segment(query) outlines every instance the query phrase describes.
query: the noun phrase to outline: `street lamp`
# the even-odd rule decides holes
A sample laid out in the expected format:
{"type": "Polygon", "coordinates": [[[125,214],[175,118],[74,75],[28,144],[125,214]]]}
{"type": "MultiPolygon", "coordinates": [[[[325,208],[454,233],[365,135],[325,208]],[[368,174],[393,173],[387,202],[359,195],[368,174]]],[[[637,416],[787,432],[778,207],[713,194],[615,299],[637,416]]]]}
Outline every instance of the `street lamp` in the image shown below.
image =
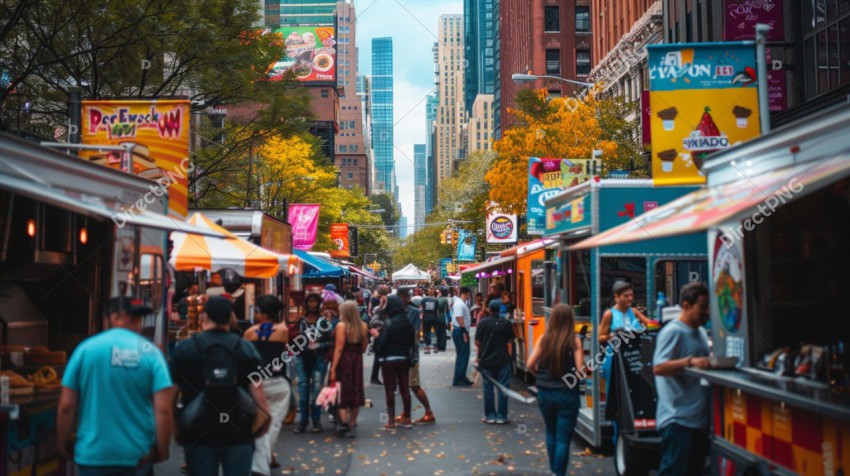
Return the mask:
{"type": "Polygon", "coordinates": [[[545,79],[559,81],[568,83],[584,87],[590,88],[595,86],[595,84],[567,79],[556,76],[543,75],[543,76],[516,73],[511,76],[512,81],[520,85],[535,81],[539,79],[545,79]]]}

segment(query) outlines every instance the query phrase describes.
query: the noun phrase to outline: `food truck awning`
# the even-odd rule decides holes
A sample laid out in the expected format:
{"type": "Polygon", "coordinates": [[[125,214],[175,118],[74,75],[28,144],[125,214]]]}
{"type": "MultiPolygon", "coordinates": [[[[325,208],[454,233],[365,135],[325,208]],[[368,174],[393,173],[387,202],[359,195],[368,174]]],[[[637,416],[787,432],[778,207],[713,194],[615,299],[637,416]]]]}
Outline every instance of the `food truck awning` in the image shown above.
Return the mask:
{"type": "Polygon", "coordinates": [[[347,270],[318,256],[315,256],[305,251],[299,250],[294,250],[294,254],[303,261],[304,267],[303,278],[311,279],[314,278],[337,278],[346,274],[347,270]]]}
{"type": "Polygon", "coordinates": [[[0,187],[20,195],[86,216],[104,220],[112,219],[115,224],[122,227],[128,224],[167,231],[176,231],[193,233],[206,236],[221,237],[226,236],[215,230],[203,228],[160,214],[137,208],[126,209],[117,203],[98,196],[62,189],[51,184],[39,183],[38,178],[34,177],[30,180],[23,179],[0,173],[0,187]]]}
{"type": "Polygon", "coordinates": [[[290,264],[297,264],[297,258],[291,255],[278,254],[258,246],[229,232],[200,213],[195,213],[188,220],[190,224],[218,232],[225,238],[214,238],[180,232],[173,232],[171,237],[174,243],[173,252],[169,262],[177,271],[190,271],[202,269],[214,272],[223,269],[232,269],[241,276],[248,278],[270,278],[276,276],[280,270],[290,264]]]}
{"type": "Polygon", "coordinates": [[[542,238],[529,242],[521,243],[500,253],[500,256],[506,257],[525,254],[547,246],[557,241],[549,238],[548,238],[542,238]]]}
{"type": "Polygon", "coordinates": [[[700,189],[635,218],[624,224],[572,245],[569,249],[584,249],[596,247],[699,232],[715,227],[744,220],[753,221],[743,226],[756,226],[767,216],[771,215],[778,206],[814,192],[834,182],[850,175],[850,151],[845,151],[833,158],[821,161],[800,163],[752,177],[741,176],[739,180],[718,186],[700,189]]]}
{"type": "Polygon", "coordinates": [[[489,261],[484,262],[463,270],[463,274],[472,273],[477,273],[507,263],[511,262],[514,260],[513,256],[508,256],[489,261]]]}
{"type": "Polygon", "coordinates": [[[360,268],[353,266],[349,265],[348,267],[350,272],[367,278],[373,280],[379,281],[383,278],[381,278],[360,268]]]}

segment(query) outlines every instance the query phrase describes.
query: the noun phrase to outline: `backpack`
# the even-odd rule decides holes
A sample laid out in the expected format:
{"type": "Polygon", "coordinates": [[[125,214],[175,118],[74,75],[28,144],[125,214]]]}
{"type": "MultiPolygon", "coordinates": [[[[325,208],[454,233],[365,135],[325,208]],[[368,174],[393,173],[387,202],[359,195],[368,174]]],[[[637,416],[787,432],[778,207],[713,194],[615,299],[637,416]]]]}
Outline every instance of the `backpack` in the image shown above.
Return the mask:
{"type": "Polygon", "coordinates": [[[245,434],[252,435],[252,428],[258,409],[252,397],[239,383],[237,358],[242,337],[227,332],[225,341],[211,340],[201,332],[191,337],[201,357],[200,369],[204,382],[203,390],[182,410],[179,421],[182,433],[191,438],[196,438],[210,431],[232,432],[234,426],[245,434]]]}

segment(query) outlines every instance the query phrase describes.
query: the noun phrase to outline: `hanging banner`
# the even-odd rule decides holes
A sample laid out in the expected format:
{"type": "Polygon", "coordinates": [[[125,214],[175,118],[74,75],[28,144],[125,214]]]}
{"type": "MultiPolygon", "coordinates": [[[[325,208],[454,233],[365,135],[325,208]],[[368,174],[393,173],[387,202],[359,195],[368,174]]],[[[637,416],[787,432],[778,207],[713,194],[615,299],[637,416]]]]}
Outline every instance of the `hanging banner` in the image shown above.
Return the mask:
{"type": "MultiPolygon", "coordinates": [[[[153,181],[150,198],[156,200],[168,193],[168,215],[183,220],[188,216],[188,176],[192,170],[189,161],[189,100],[97,100],[93,101],[82,101],[82,121],[81,142],[87,145],[132,145],[132,173],[153,181]]],[[[108,152],[93,150],[80,150],[79,156],[102,165],[121,170],[128,170],[130,165],[119,152],[108,152]]]]}
{"type": "Polygon", "coordinates": [[[486,225],[487,235],[487,243],[494,243],[511,244],[517,241],[517,214],[506,214],[494,208],[493,211],[487,215],[486,225]]]}
{"type": "Polygon", "coordinates": [[[561,162],[565,159],[555,158],[542,158],[531,157],[529,161],[528,193],[527,208],[527,234],[532,235],[542,235],[545,231],[545,221],[546,211],[545,200],[557,194],[562,191],[561,162]]]}
{"type": "Polygon", "coordinates": [[[650,78],[651,137],[652,141],[652,175],[655,186],[701,184],[706,181],[700,170],[705,157],[711,153],[754,138],[760,134],[760,120],[756,74],[755,47],[753,41],[697,44],[660,44],[647,46],[650,78]]]}
{"type": "Polygon", "coordinates": [[[453,261],[452,258],[443,258],[439,260],[440,272],[440,278],[445,280],[449,274],[449,269],[451,266],[453,261]]]}
{"type": "Polygon", "coordinates": [[[349,251],[350,257],[357,257],[359,254],[359,245],[358,241],[359,237],[358,232],[358,228],[355,226],[348,226],[348,235],[349,251]]]}
{"type": "Polygon", "coordinates": [[[348,224],[344,223],[342,224],[330,224],[330,238],[335,247],[330,251],[330,255],[334,258],[350,258],[349,239],[349,228],[348,224]]]}
{"type": "Polygon", "coordinates": [[[292,226],[292,234],[293,248],[298,250],[307,251],[311,250],[316,241],[320,206],[319,204],[291,204],[288,208],[288,218],[289,222],[292,226]]]}
{"type": "Polygon", "coordinates": [[[458,238],[457,257],[457,261],[475,261],[476,237],[472,231],[466,230],[459,230],[458,238]]]}

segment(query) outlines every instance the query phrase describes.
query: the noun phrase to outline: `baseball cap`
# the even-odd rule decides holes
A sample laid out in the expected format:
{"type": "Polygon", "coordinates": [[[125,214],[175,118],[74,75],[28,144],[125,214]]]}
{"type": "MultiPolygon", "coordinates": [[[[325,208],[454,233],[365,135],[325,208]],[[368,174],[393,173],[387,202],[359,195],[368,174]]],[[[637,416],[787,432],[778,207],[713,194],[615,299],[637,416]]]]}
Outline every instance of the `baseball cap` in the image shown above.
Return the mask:
{"type": "Polygon", "coordinates": [[[502,305],[501,301],[497,299],[492,299],[494,300],[491,300],[488,307],[490,311],[491,312],[495,314],[499,314],[502,305]]]}
{"type": "Polygon", "coordinates": [[[325,285],[324,289],[327,290],[335,292],[337,291],[337,287],[333,284],[331,283],[329,283],[325,285]]]}
{"type": "Polygon", "coordinates": [[[153,312],[153,308],[147,305],[140,299],[133,297],[117,297],[110,299],[109,306],[108,305],[110,314],[124,312],[131,315],[140,316],[146,315],[153,312]]]}
{"type": "Polygon", "coordinates": [[[204,310],[210,320],[216,323],[221,324],[229,323],[232,311],[232,306],[230,300],[224,297],[219,296],[215,296],[209,298],[204,308],[204,310]]]}

